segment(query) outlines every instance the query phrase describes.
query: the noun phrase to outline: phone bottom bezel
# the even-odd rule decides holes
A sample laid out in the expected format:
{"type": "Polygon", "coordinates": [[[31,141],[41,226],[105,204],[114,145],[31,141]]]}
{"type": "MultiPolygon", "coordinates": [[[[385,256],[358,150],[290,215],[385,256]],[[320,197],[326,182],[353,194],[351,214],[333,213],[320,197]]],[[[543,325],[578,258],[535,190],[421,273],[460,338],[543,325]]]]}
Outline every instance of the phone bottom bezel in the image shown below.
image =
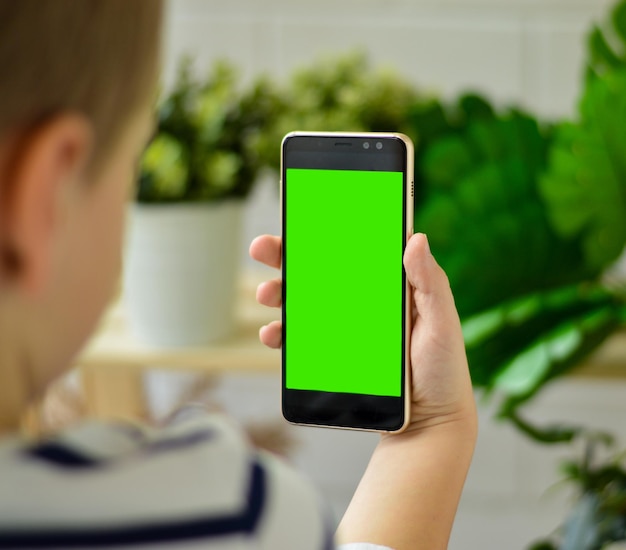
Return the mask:
{"type": "Polygon", "coordinates": [[[382,432],[397,432],[402,430],[405,426],[407,406],[405,397],[397,397],[301,390],[283,388],[282,411],[285,418],[288,422],[296,424],[382,432]]]}

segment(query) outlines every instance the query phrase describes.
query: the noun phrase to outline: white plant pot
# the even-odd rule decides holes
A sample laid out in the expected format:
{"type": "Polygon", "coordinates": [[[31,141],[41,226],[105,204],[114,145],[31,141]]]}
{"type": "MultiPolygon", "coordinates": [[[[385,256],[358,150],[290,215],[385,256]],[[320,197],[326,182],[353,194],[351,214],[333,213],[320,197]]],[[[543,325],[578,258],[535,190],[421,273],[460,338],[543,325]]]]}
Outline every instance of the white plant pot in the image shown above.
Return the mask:
{"type": "Polygon", "coordinates": [[[127,238],[124,290],[124,297],[132,332],[144,343],[158,347],[200,346],[228,336],[233,329],[235,296],[241,245],[241,228],[243,204],[239,199],[215,203],[151,205],[134,204],[131,208],[127,238]]]}

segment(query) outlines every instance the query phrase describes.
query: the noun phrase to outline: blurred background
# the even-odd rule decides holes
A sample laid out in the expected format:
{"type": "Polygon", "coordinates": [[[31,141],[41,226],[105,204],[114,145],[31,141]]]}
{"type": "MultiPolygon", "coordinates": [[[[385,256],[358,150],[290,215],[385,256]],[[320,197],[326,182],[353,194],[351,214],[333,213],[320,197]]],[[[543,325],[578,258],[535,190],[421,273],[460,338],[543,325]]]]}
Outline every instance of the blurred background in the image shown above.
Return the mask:
{"type": "Polygon", "coordinates": [[[624,270],[620,265],[626,230],[626,3],[596,0],[324,0],[311,3],[282,0],[169,0],[158,133],[145,157],[136,202],[131,206],[123,299],[113,307],[97,337],[80,361],[89,411],[104,416],[146,416],[159,422],[180,402],[198,398],[243,420],[261,444],[284,454],[317,485],[339,519],[377,442],[377,435],[283,426],[279,418],[279,354],[261,348],[256,339],[257,327],[275,317],[254,305],[254,285],[270,273],[247,258],[248,243],[258,234],[280,234],[277,174],[280,137],[290,130],[379,130],[408,132],[416,143],[416,230],[428,232],[434,254],[448,272],[462,318],[481,419],[478,446],[449,547],[453,550],[504,548],[544,548],[595,550],[626,538],[626,475],[622,463],[626,422],[626,356],[624,270]]]}
{"type": "MultiPolygon", "coordinates": [[[[163,81],[166,89],[174,84],[181,55],[191,54],[201,68],[208,69],[216,59],[226,59],[233,63],[244,82],[251,82],[261,73],[286,84],[295,71],[322,59],[331,59],[357,51],[366,53],[372,65],[392,68],[421,91],[446,98],[454,98],[470,90],[483,92],[497,105],[521,105],[547,120],[574,114],[581,87],[585,57],[585,38],[592,23],[605,17],[612,2],[608,0],[350,0],[339,2],[324,0],[311,3],[268,0],[261,2],[238,0],[221,4],[199,0],[170,0],[165,40],[163,81]]],[[[263,181],[255,190],[245,224],[244,242],[261,232],[278,230],[277,216],[266,215],[276,193],[267,193],[263,181]]]]}

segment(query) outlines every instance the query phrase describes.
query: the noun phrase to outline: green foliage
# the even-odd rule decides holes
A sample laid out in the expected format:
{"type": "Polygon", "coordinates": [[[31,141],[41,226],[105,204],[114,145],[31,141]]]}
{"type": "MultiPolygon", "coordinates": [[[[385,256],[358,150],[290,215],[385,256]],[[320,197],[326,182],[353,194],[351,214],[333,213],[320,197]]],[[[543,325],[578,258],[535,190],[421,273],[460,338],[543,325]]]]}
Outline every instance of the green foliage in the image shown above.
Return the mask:
{"type": "Polygon", "coordinates": [[[613,543],[626,540],[626,464],[623,456],[615,456],[603,461],[599,460],[597,448],[605,443],[594,435],[585,434],[586,440],[586,448],[582,460],[565,462],[562,469],[568,481],[577,487],[578,499],[568,517],[552,539],[540,542],[532,546],[532,550],[550,549],[561,550],[601,550],[613,543]]]}
{"type": "Polygon", "coordinates": [[[432,250],[449,276],[463,324],[473,383],[502,398],[499,414],[535,440],[550,443],[570,441],[581,433],[581,428],[564,425],[536,427],[521,418],[518,408],[534,396],[545,384],[573,368],[625,322],[624,295],[604,288],[600,276],[624,250],[626,235],[626,111],[626,1],[621,1],[612,12],[610,24],[595,28],[590,39],[590,75],[585,84],[579,120],[552,125],[540,124],[533,116],[515,109],[497,112],[481,96],[464,96],[457,104],[447,105],[436,102],[415,107],[412,122],[422,133],[416,153],[416,230],[428,233],[432,250]],[[612,49],[600,47],[607,37],[611,36],[612,49]]]}
{"type": "Polygon", "coordinates": [[[613,7],[606,21],[602,24],[597,24],[593,26],[587,40],[588,58],[587,75],[589,79],[600,78],[614,71],[626,68],[626,2],[618,1],[613,7]]]}
{"type": "Polygon", "coordinates": [[[581,428],[558,424],[540,428],[530,424],[519,416],[519,407],[530,399],[550,381],[573,369],[623,323],[626,306],[621,298],[598,283],[582,283],[550,290],[534,292],[498,305],[464,320],[463,331],[474,385],[484,387],[488,393],[496,392],[500,399],[499,417],[509,419],[519,430],[535,440],[544,443],[569,442],[580,434],[581,428]]]}
{"type": "Polygon", "coordinates": [[[527,398],[541,385],[549,371],[549,365],[568,360],[583,344],[587,337],[597,331],[604,335],[604,328],[610,329],[620,323],[621,301],[599,284],[577,284],[552,290],[532,292],[522,297],[507,301],[463,320],[462,324],[473,380],[476,385],[491,389],[495,388],[516,399],[527,398]]]}
{"type": "Polygon", "coordinates": [[[559,128],[555,142],[550,154],[550,168],[541,180],[541,193],[546,202],[551,223],[562,238],[580,240],[586,265],[593,273],[602,270],[620,255],[626,241],[626,138],[626,67],[590,81],[581,104],[580,122],[566,123],[559,128]]]}
{"type": "Polygon", "coordinates": [[[268,165],[278,170],[280,161],[280,153],[278,145],[285,134],[294,130],[313,131],[387,131],[400,132],[408,130],[409,111],[419,97],[414,87],[393,71],[386,69],[372,69],[365,55],[357,52],[337,58],[322,59],[296,72],[279,94],[284,102],[282,115],[277,118],[257,145],[260,155],[268,165]]]}
{"type": "Polygon", "coordinates": [[[168,134],[162,133],[155,136],[144,154],[142,162],[143,179],[141,181],[142,185],[150,184],[152,193],[158,193],[163,200],[175,200],[184,194],[189,175],[188,153],[180,141],[168,134]]]}
{"type": "Polygon", "coordinates": [[[433,251],[449,276],[461,316],[466,317],[527,293],[581,280],[593,274],[583,263],[576,243],[560,239],[550,225],[545,207],[538,194],[537,181],[546,167],[552,133],[550,128],[542,128],[534,118],[518,110],[511,110],[499,115],[486,109],[471,111],[455,108],[462,113],[443,136],[426,145],[419,160],[416,179],[422,183],[422,199],[416,206],[415,229],[428,233],[433,251]]]}
{"type": "Polygon", "coordinates": [[[446,105],[435,99],[428,99],[414,102],[409,111],[408,126],[405,132],[415,140],[415,200],[416,210],[422,204],[428,191],[429,183],[421,168],[424,162],[424,155],[434,143],[454,136],[459,137],[466,131],[468,125],[473,122],[493,119],[495,115],[492,107],[486,99],[476,94],[469,93],[461,96],[456,104],[446,105]]]}
{"type": "Polygon", "coordinates": [[[261,80],[244,92],[239,92],[235,71],[228,63],[216,63],[205,79],[193,78],[190,59],[181,61],[177,80],[173,89],[162,102],[159,110],[158,133],[144,155],[136,199],[141,202],[213,201],[230,197],[243,198],[249,193],[262,164],[255,146],[263,130],[281,108],[281,102],[267,82],[261,80]]]}

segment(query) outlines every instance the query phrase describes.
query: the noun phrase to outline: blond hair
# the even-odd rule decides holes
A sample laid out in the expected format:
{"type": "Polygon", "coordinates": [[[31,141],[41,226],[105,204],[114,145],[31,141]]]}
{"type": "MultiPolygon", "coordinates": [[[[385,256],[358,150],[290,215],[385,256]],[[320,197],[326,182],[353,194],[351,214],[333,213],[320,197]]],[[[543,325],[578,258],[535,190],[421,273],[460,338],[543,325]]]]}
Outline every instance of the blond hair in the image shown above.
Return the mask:
{"type": "Polygon", "coordinates": [[[158,72],[162,0],[0,0],[0,137],[13,130],[25,131],[64,111],[80,112],[90,120],[95,131],[96,144],[93,162],[96,166],[114,143],[128,118],[140,104],[148,100],[158,72]]]}

